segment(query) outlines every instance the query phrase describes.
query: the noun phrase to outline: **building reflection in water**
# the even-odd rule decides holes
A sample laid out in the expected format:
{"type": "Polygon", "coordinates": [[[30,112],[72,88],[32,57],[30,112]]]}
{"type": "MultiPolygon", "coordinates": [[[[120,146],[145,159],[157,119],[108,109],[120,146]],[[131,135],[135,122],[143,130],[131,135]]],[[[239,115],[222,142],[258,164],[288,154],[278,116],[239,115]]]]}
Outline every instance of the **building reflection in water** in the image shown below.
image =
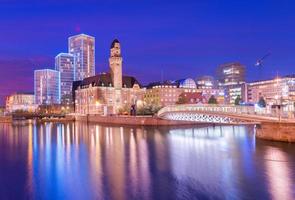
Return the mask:
{"type": "Polygon", "coordinates": [[[295,168],[294,164],[293,166],[288,162],[288,158],[285,152],[284,152],[279,148],[267,146],[265,152],[265,159],[264,157],[265,163],[266,173],[268,177],[268,183],[270,188],[271,194],[271,199],[278,200],[290,200],[295,198],[291,196],[293,192],[293,196],[295,192],[294,191],[295,187],[294,182],[294,180],[292,184],[292,176],[291,169],[295,171],[294,166],[295,168]]]}
{"type": "Polygon", "coordinates": [[[240,138],[246,139],[245,135],[247,132],[245,127],[239,127],[225,126],[223,127],[211,127],[199,128],[179,129],[171,130],[169,135],[170,151],[173,172],[180,182],[183,187],[180,194],[179,198],[186,198],[182,195],[189,192],[186,183],[190,183],[201,190],[197,193],[209,193],[213,190],[212,197],[217,199],[221,194],[223,199],[231,199],[239,197],[239,191],[235,185],[237,181],[236,171],[234,168],[236,164],[236,161],[231,153],[235,148],[235,144],[231,141],[240,138]],[[215,194],[219,196],[214,196],[215,194]]]}
{"type": "MultiPolygon", "coordinates": [[[[20,160],[17,173],[19,178],[8,183],[16,192],[17,197],[60,199],[187,199],[191,197],[219,199],[241,199],[250,197],[264,199],[270,198],[277,199],[291,199],[294,195],[292,188],[294,184],[294,159],[288,151],[283,151],[284,147],[273,147],[266,143],[256,143],[252,129],[244,126],[186,127],[177,128],[153,127],[115,127],[103,125],[80,123],[59,124],[51,123],[38,124],[30,123],[22,126],[0,125],[0,150],[4,149],[5,154],[1,154],[4,165],[14,160],[20,160]],[[254,183],[259,183],[262,187],[256,187],[254,183]],[[23,185],[18,188],[12,185],[23,185]]],[[[0,178],[6,177],[0,167],[0,178]]],[[[0,189],[0,197],[7,197],[6,193],[2,194],[0,189]]],[[[7,168],[12,165],[8,164],[7,168]]]]}

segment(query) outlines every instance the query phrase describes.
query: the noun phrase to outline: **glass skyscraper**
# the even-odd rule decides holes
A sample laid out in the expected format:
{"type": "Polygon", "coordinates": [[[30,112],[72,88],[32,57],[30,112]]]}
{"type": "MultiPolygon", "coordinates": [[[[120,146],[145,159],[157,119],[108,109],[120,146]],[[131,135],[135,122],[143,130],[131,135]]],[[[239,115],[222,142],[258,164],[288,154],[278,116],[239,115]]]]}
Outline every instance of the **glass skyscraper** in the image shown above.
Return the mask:
{"type": "Polygon", "coordinates": [[[39,105],[46,104],[44,105],[56,104],[60,104],[60,72],[55,70],[49,69],[44,69],[40,70],[35,70],[34,73],[34,87],[35,99],[35,103],[39,105]]]}
{"type": "Polygon", "coordinates": [[[76,60],[75,59],[76,71],[76,80],[82,80],[85,78],[96,75],[95,74],[95,38],[91,36],[84,34],[80,34],[78,35],[72,36],[68,38],[68,52],[74,55],[76,60]]]}
{"type": "Polygon", "coordinates": [[[72,102],[72,87],[73,81],[77,80],[75,78],[75,58],[72,54],[66,53],[59,53],[55,58],[55,69],[60,72],[60,79],[61,99],[61,103],[66,104],[71,104],[72,102]]]}

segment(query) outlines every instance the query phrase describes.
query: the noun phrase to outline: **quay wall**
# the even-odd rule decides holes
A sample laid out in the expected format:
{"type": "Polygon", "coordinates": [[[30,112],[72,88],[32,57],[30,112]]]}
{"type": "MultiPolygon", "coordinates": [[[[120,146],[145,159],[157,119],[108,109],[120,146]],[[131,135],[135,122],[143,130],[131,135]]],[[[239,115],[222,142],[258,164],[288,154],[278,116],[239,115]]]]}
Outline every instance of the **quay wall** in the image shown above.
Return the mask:
{"type": "Polygon", "coordinates": [[[279,122],[262,122],[261,124],[257,125],[256,130],[256,137],[260,139],[270,140],[274,141],[289,142],[295,142],[295,123],[279,122]]]}
{"type": "Polygon", "coordinates": [[[74,122],[75,120],[75,116],[67,115],[65,117],[59,118],[45,118],[39,119],[36,121],[41,122],[64,122],[62,123],[70,122],[74,122]]]}
{"type": "Polygon", "coordinates": [[[181,125],[200,124],[206,124],[204,123],[193,122],[181,121],[175,121],[162,119],[157,117],[149,116],[123,116],[117,115],[109,116],[93,115],[89,115],[87,116],[76,116],[76,121],[84,121],[94,123],[114,124],[121,125],[135,125],[154,126],[158,126],[177,125],[181,125]]]}
{"type": "Polygon", "coordinates": [[[0,116],[0,123],[11,123],[12,121],[12,117],[10,116],[0,116]]]}

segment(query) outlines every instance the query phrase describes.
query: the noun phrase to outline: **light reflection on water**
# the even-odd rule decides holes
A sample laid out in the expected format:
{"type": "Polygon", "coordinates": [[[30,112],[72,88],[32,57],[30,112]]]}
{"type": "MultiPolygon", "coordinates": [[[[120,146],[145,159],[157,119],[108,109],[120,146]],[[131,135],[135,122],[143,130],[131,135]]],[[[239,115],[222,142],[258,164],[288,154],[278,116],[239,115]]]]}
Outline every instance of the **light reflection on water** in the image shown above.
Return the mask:
{"type": "Polygon", "coordinates": [[[255,139],[252,127],[240,126],[192,127],[171,128],[167,127],[158,128],[154,127],[117,127],[80,123],[58,124],[50,123],[13,126],[6,124],[0,124],[0,199],[147,199],[290,199],[295,198],[295,144],[267,142],[255,139]]]}

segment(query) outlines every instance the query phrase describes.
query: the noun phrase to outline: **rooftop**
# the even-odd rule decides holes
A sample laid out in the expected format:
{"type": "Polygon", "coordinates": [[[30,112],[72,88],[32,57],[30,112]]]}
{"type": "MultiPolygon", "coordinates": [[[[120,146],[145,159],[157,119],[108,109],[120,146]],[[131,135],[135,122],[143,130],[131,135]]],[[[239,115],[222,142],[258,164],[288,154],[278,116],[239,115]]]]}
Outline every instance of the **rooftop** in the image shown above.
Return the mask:
{"type": "MultiPolygon", "coordinates": [[[[111,74],[109,73],[102,73],[95,76],[89,77],[81,81],[75,81],[74,84],[73,88],[74,90],[78,88],[80,86],[90,86],[88,85],[97,86],[102,86],[109,87],[112,83],[111,74]]],[[[140,87],[141,85],[137,80],[137,79],[131,76],[123,76],[122,79],[122,87],[125,88],[131,88],[135,85],[133,84],[138,84],[140,87]]]]}
{"type": "Polygon", "coordinates": [[[56,58],[62,56],[69,56],[74,57],[74,55],[70,53],[62,53],[64,52],[60,53],[57,55],[56,54],[56,58]]]}
{"type": "Polygon", "coordinates": [[[75,35],[69,37],[69,39],[77,37],[88,37],[94,39],[95,39],[95,37],[82,33],[75,35]]]}
{"type": "Polygon", "coordinates": [[[113,40],[113,41],[111,45],[111,48],[115,48],[114,47],[116,43],[120,43],[118,39],[117,39],[113,40]]]}

